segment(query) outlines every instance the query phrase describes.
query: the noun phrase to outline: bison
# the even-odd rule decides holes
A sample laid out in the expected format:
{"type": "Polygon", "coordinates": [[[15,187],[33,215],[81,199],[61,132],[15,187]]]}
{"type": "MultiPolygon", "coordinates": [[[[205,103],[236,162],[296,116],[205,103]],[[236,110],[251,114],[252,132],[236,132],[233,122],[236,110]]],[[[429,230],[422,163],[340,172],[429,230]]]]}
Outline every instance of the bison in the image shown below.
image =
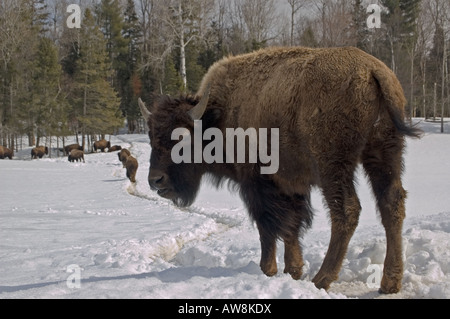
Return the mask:
{"type": "Polygon", "coordinates": [[[113,152],[122,150],[122,147],[118,145],[115,145],[111,147],[108,149],[108,152],[113,152]]]}
{"type": "Polygon", "coordinates": [[[123,164],[123,168],[127,167],[126,166],[126,162],[128,157],[132,155],[128,149],[122,149],[118,154],[118,158],[121,163],[123,164]]]}
{"type": "Polygon", "coordinates": [[[105,140],[106,139],[102,139],[102,140],[94,142],[94,147],[93,145],[94,151],[95,152],[97,152],[97,150],[101,150],[101,152],[105,152],[106,147],[107,148],[109,149],[111,146],[110,142],[105,140]]]}
{"type": "MultiPolygon", "coordinates": [[[[396,293],[400,290],[403,273],[402,250],[402,226],[405,215],[406,192],[402,186],[403,156],[406,136],[420,138],[421,131],[406,124],[404,120],[406,101],[402,87],[395,75],[384,63],[356,48],[336,48],[316,49],[300,48],[271,48],[243,55],[225,58],[213,65],[204,77],[196,96],[161,97],[149,111],[140,99],[141,112],[148,122],[150,142],[152,148],[148,181],[152,190],[179,206],[189,206],[195,200],[203,175],[207,173],[217,187],[227,180],[239,191],[251,218],[255,221],[259,232],[262,252],[260,267],[268,277],[277,274],[276,253],[276,240],[283,239],[285,247],[285,272],[297,280],[301,278],[304,263],[299,238],[311,226],[313,215],[310,205],[310,191],[315,185],[320,188],[328,208],[331,221],[331,237],[327,253],[320,269],[312,281],[317,288],[329,289],[331,283],[337,279],[351,238],[357,226],[361,209],[355,186],[355,171],[360,162],[370,180],[387,238],[387,250],[380,293],[396,293]],[[260,159],[256,162],[233,163],[234,154],[227,154],[228,147],[213,149],[224,158],[211,163],[203,159],[191,161],[173,161],[173,150],[181,138],[192,141],[186,151],[199,152],[194,140],[185,138],[193,135],[200,122],[205,138],[212,130],[277,128],[279,148],[278,169],[274,174],[261,174],[260,168],[267,164],[260,159]]],[[[213,153],[211,145],[202,143],[200,151],[213,153]]]]}
{"type": "Polygon", "coordinates": [[[75,149],[71,151],[68,157],[68,161],[70,162],[74,162],[83,161],[83,163],[85,163],[84,154],[84,152],[80,150],[76,149],[75,149]]]}
{"type": "Polygon", "coordinates": [[[44,155],[48,155],[49,151],[48,152],[48,147],[40,146],[33,148],[31,151],[31,155],[32,159],[36,159],[39,157],[41,160],[44,155]]]}
{"type": "Polygon", "coordinates": [[[68,145],[64,147],[64,151],[65,155],[69,155],[70,154],[72,150],[78,150],[83,151],[83,147],[81,145],[77,144],[70,144],[72,145],[68,145]]]}
{"type": "Polygon", "coordinates": [[[10,149],[3,146],[0,146],[0,159],[10,158],[9,159],[11,160],[13,158],[14,154],[13,150],[10,149]]]}
{"type": "Polygon", "coordinates": [[[136,183],[136,175],[138,168],[138,163],[137,159],[130,155],[130,156],[127,157],[125,164],[126,171],[126,175],[132,183],[136,183]]]}

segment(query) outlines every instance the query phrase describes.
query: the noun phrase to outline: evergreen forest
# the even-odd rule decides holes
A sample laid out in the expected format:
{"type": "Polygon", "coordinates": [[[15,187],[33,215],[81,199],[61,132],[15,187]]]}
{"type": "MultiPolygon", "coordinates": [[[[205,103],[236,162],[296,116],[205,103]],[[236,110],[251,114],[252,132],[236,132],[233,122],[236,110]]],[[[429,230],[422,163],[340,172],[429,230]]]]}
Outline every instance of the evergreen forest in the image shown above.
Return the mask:
{"type": "Polygon", "coordinates": [[[25,138],[28,145],[51,145],[55,139],[59,146],[64,145],[64,137],[76,135],[84,149],[89,149],[92,142],[125,128],[129,134],[143,133],[145,129],[137,103],[140,97],[149,104],[159,95],[194,94],[203,76],[212,64],[225,56],[245,53],[271,46],[299,46],[318,47],[355,46],[381,59],[396,73],[402,84],[408,101],[407,110],[409,116],[439,121],[450,116],[450,0],[383,0],[375,1],[351,0],[78,0],[0,0],[0,144],[16,150],[25,138]],[[369,28],[368,20],[373,12],[367,8],[375,2],[381,9],[381,28],[369,28]],[[72,18],[77,19],[76,12],[67,9],[73,4],[80,8],[80,29],[71,25],[72,18]]]}

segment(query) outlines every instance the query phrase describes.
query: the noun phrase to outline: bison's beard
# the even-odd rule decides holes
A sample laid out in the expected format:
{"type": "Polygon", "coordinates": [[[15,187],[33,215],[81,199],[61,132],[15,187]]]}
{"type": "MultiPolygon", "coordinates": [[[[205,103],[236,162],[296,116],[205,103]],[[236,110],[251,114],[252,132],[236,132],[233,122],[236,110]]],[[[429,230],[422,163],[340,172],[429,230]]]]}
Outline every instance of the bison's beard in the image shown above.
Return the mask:
{"type": "Polygon", "coordinates": [[[187,187],[187,185],[183,185],[182,189],[181,189],[177,186],[174,195],[171,199],[176,206],[181,208],[184,207],[188,207],[192,205],[195,200],[196,199],[199,188],[199,186],[195,187],[187,187]]]}
{"type": "Polygon", "coordinates": [[[196,198],[201,184],[201,174],[197,174],[193,171],[187,170],[178,170],[177,174],[170,174],[171,183],[173,187],[173,191],[169,199],[178,207],[188,207],[192,205],[196,198]]]}

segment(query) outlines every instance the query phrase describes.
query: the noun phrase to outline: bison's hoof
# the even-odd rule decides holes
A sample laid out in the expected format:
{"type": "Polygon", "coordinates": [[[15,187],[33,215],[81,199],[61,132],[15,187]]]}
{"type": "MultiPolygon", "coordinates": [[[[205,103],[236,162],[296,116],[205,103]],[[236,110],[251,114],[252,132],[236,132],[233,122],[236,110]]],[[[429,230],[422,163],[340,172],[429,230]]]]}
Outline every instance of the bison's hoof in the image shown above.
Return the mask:
{"type": "Polygon", "coordinates": [[[312,281],[318,289],[323,289],[328,290],[330,286],[330,285],[334,280],[329,278],[328,276],[322,275],[320,275],[320,273],[316,275],[312,281]]]}
{"type": "Polygon", "coordinates": [[[276,275],[278,271],[277,267],[276,266],[266,267],[261,266],[261,269],[264,274],[269,277],[272,277],[276,275]]]}
{"type": "Polygon", "coordinates": [[[283,273],[290,274],[293,279],[296,280],[300,280],[303,273],[302,272],[302,267],[286,267],[283,273]]]}
{"type": "Polygon", "coordinates": [[[391,280],[383,278],[379,292],[381,294],[395,294],[401,291],[401,280],[391,279],[391,280]]]}

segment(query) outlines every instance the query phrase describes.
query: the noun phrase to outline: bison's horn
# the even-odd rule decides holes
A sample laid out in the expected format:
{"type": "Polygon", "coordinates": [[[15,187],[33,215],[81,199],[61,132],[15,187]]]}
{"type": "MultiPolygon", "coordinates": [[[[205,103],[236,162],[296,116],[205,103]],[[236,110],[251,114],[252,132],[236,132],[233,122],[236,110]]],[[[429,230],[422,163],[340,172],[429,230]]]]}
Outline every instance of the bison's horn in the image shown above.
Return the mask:
{"type": "Polygon", "coordinates": [[[147,122],[148,122],[152,114],[150,113],[145,104],[140,97],[138,101],[142,115],[147,122]]]}
{"type": "Polygon", "coordinates": [[[194,121],[199,120],[202,118],[206,110],[208,103],[210,95],[211,88],[211,84],[209,84],[204,92],[203,96],[198,104],[192,109],[188,112],[190,116],[194,121]]]}

